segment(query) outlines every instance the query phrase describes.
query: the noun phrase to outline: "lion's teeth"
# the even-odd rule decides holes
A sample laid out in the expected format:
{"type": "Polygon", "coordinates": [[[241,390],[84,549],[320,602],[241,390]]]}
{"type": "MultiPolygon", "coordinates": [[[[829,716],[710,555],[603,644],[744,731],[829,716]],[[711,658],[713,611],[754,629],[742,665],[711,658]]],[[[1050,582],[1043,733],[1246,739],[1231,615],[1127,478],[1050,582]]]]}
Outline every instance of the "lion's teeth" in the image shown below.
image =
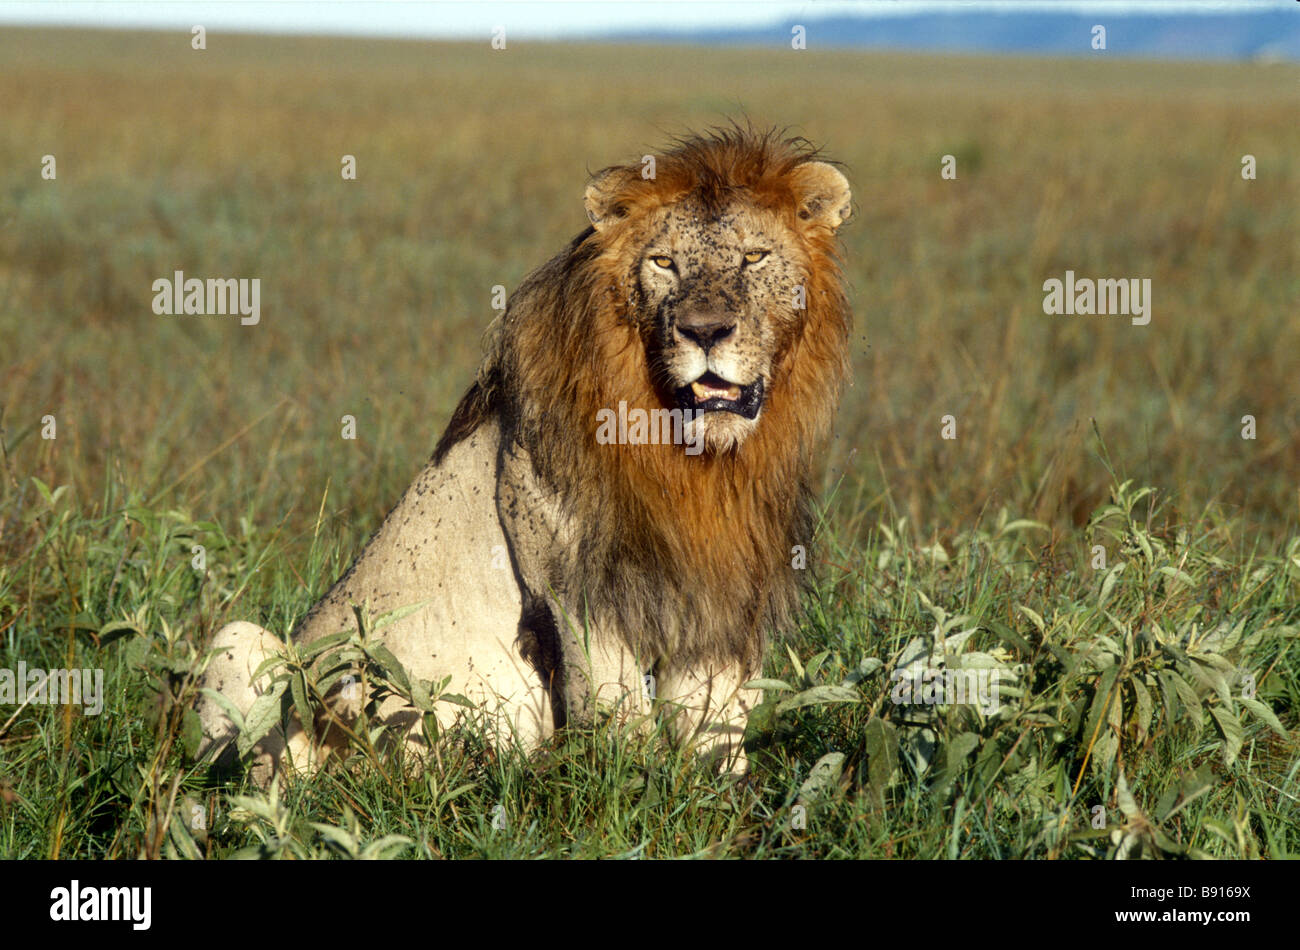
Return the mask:
{"type": "Polygon", "coordinates": [[[698,402],[718,398],[734,401],[740,398],[741,391],[738,385],[730,385],[725,387],[713,386],[696,381],[691,384],[692,390],[698,402]]]}

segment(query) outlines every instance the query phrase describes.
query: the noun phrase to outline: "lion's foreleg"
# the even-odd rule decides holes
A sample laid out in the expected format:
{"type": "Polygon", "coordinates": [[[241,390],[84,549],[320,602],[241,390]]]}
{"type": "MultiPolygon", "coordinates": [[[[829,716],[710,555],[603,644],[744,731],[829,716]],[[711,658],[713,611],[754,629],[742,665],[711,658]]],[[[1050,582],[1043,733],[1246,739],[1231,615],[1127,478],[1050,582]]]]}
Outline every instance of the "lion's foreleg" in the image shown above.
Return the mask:
{"type": "Polygon", "coordinates": [[[581,531],[555,493],[539,480],[528,451],[513,439],[502,446],[497,488],[497,508],[525,600],[525,616],[546,619],[545,628],[554,632],[553,642],[558,652],[555,662],[560,682],[553,686],[560,698],[566,723],[590,724],[609,714],[621,723],[648,718],[651,708],[646,678],[654,659],[635,656],[622,639],[590,616],[580,595],[565,585],[566,580],[581,575],[574,560],[579,556],[581,531]]]}
{"type": "MultiPolygon", "coordinates": [[[[281,652],[283,645],[274,635],[257,625],[245,622],[226,624],[213,638],[211,658],[198,685],[218,692],[246,716],[256,699],[269,688],[271,673],[265,673],[255,682],[252,676],[265,660],[281,652]]],[[[255,784],[265,787],[275,775],[282,775],[288,759],[295,771],[311,773],[319,766],[320,751],[296,722],[291,725],[287,739],[279,724],[253,747],[251,771],[255,784]]],[[[209,695],[201,693],[196,705],[203,736],[198,752],[199,761],[209,759],[219,766],[229,766],[235,760],[235,741],[239,731],[224,708],[209,695]]]]}
{"type": "Polygon", "coordinates": [[[652,661],[640,659],[617,637],[571,621],[563,616],[557,619],[563,671],[563,691],[566,716],[569,723],[589,724],[609,715],[622,725],[647,718],[651,708],[651,689],[647,677],[652,661]]]}
{"type": "Polygon", "coordinates": [[[665,668],[660,677],[658,700],[678,739],[689,744],[712,765],[730,773],[743,774],[749,765],[742,742],[749,713],[762,699],[762,691],[742,688],[742,684],[757,675],[738,662],[717,662],[665,668]]]}

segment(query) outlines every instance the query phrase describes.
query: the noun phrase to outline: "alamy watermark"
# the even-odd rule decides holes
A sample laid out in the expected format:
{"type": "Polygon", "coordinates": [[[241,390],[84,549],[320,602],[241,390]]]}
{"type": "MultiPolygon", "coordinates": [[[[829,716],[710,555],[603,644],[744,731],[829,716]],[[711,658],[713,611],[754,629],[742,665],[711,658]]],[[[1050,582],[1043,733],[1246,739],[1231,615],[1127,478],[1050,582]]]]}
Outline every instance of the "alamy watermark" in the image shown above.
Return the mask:
{"type": "Polygon", "coordinates": [[[86,715],[99,715],[103,709],[103,669],[54,669],[28,668],[25,662],[20,661],[15,670],[0,667],[0,705],[80,705],[86,715]]]}
{"type": "Polygon", "coordinates": [[[130,923],[135,931],[150,930],[152,889],[147,886],[119,887],[82,885],[78,879],[73,879],[68,887],[57,887],[51,890],[50,920],[58,922],[97,921],[102,922],[124,921],[130,923]]]}
{"type": "Polygon", "coordinates": [[[895,669],[889,675],[894,684],[890,694],[894,704],[941,705],[977,705],[987,716],[996,713],[1000,707],[999,669],[975,669],[926,668],[922,669],[895,669]]]}
{"type": "Polygon", "coordinates": [[[1145,326],[1151,322],[1151,278],[1092,279],[1088,278],[1076,278],[1073,270],[1066,270],[1064,281],[1053,277],[1045,281],[1042,288],[1044,292],[1043,313],[1050,315],[1131,315],[1131,324],[1145,326]]]}
{"type": "Polygon", "coordinates": [[[152,288],[155,293],[152,304],[153,312],[158,315],[214,315],[239,314],[241,325],[256,325],[260,320],[260,278],[207,278],[185,278],[183,271],[177,270],[172,278],[159,278],[153,282],[152,288]]]}
{"type": "Polygon", "coordinates": [[[685,445],[685,455],[699,455],[704,449],[703,434],[691,423],[700,414],[688,409],[656,409],[628,408],[626,401],[620,401],[617,411],[605,407],[595,413],[597,425],[596,438],[597,444],[641,445],[650,444],[685,445]]]}

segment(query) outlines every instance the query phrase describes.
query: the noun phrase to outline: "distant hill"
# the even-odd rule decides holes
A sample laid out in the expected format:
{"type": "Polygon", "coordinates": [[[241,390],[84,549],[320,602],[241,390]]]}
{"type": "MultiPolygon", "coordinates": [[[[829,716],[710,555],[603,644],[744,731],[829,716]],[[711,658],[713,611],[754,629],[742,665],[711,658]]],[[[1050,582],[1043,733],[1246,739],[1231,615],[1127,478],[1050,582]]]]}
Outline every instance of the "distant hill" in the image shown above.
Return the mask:
{"type": "Polygon", "coordinates": [[[788,45],[795,22],[806,27],[809,46],[1057,55],[1091,55],[1091,28],[1098,22],[1107,28],[1107,52],[1121,56],[1190,59],[1300,59],[1300,2],[1291,8],[1262,9],[1192,14],[1123,14],[1102,9],[1095,13],[1029,11],[1021,12],[927,12],[905,15],[809,16],[762,28],[697,30],[688,34],[665,31],[620,34],[617,39],[654,42],[771,46],[788,45]]]}

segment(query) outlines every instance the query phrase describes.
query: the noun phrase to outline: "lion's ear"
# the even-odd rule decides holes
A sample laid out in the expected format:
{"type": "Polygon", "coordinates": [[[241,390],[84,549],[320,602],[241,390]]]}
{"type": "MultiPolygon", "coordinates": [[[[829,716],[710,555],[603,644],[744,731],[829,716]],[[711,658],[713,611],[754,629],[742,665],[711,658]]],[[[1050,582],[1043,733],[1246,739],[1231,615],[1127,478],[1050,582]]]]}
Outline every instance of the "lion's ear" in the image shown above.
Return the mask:
{"type": "Polygon", "coordinates": [[[617,218],[622,217],[622,213],[616,202],[616,195],[624,180],[624,170],[620,167],[606,168],[594,176],[585,189],[584,204],[589,220],[598,230],[617,218]]]}
{"type": "Polygon", "coordinates": [[[799,202],[798,215],[801,221],[824,226],[834,231],[851,215],[851,191],[847,179],[836,167],[824,162],[808,162],[797,167],[792,173],[799,202]]]}

